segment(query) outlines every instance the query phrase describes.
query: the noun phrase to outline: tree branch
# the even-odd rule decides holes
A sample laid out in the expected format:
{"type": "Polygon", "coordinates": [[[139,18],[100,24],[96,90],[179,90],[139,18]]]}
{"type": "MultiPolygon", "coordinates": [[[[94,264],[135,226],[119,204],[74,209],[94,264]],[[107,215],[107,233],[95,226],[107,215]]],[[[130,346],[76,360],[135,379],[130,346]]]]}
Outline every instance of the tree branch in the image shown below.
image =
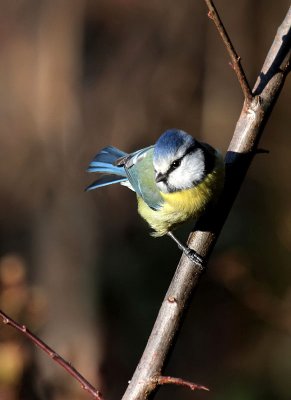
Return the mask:
{"type": "Polygon", "coordinates": [[[251,90],[244,71],[241,64],[241,58],[236,52],[232,43],[222,22],[215,6],[214,5],[212,0],[204,0],[209,10],[208,16],[214,23],[219,33],[228,52],[231,59],[231,65],[234,70],[236,74],[246,101],[247,107],[251,102],[253,98],[251,90]]]}
{"type": "Polygon", "coordinates": [[[91,385],[71,364],[65,360],[57,353],[28,329],[25,325],[20,325],[7,315],[0,309],[0,316],[2,319],[3,323],[9,325],[19,331],[32,341],[35,345],[49,355],[50,358],[60,365],[75,379],[80,383],[82,388],[89,393],[93,397],[98,400],[104,400],[102,394],[91,385]]]}
{"type": "MultiPolygon", "coordinates": [[[[217,206],[198,221],[197,230],[191,233],[188,240],[189,246],[199,254],[208,259],[231,208],[253,158],[256,153],[257,146],[264,127],[271,113],[273,107],[280,93],[290,67],[290,56],[291,42],[290,38],[291,20],[291,7],[278,30],[273,43],[254,89],[256,96],[252,99],[247,107],[243,107],[235,131],[225,158],[226,170],[225,189],[217,206]]],[[[182,256],[162,305],[145,349],[136,370],[122,399],[127,400],[141,400],[152,398],[158,387],[158,379],[161,375],[175,339],[182,324],[182,320],[193,292],[198,283],[202,273],[201,268],[191,263],[187,256],[182,256]]]]}
{"type": "Polygon", "coordinates": [[[186,387],[193,391],[196,390],[202,390],[209,391],[209,389],[207,387],[188,381],[182,379],[169,376],[161,376],[157,378],[156,381],[158,384],[159,385],[172,384],[186,387]]]}

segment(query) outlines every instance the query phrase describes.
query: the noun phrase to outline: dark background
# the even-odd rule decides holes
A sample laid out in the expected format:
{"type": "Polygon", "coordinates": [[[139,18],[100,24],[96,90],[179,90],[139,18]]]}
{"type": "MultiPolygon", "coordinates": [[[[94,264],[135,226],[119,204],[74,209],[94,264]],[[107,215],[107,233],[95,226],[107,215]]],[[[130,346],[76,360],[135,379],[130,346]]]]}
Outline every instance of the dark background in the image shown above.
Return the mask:
{"type": "MultiPolygon", "coordinates": [[[[2,0],[0,20],[0,186],[0,306],[8,314],[28,326],[76,367],[111,400],[121,397],[140,357],[180,255],[174,244],[168,238],[152,239],[146,224],[137,216],[135,194],[120,186],[106,188],[85,194],[83,189],[95,178],[84,171],[97,150],[109,143],[129,152],[153,143],[165,129],[178,127],[226,152],[242,106],[242,94],[224,47],[211,21],[203,1],[107,0],[2,0]]],[[[251,400],[289,400],[291,391],[291,285],[290,120],[291,88],[289,80],[286,84],[266,128],[260,146],[270,150],[270,154],[256,156],[211,260],[208,272],[201,281],[166,372],[211,387],[211,392],[193,392],[171,386],[160,389],[156,399],[251,400]]],[[[0,324],[0,400],[60,400],[89,398],[69,376],[13,329],[0,324]]],[[[253,85],[277,30],[289,7],[288,0],[238,0],[234,2],[217,0],[216,5],[243,63],[249,82],[253,85]]],[[[191,226],[179,230],[178,237],[185,239],[191,226]]]]}

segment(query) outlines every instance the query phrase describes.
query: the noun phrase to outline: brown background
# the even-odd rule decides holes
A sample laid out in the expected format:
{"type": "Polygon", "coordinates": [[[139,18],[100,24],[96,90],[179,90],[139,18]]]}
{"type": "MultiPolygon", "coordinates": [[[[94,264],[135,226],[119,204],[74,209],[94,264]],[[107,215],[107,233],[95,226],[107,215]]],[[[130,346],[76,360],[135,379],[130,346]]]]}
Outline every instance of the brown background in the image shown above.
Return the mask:
{"type": "MultiPolygon", "coordinates": [[[[95,178],[85,172],[88,163],[100,147],[111,144],[128,152],[152,144],[165,129],[175,127],[183,129],[225,152],[231,137],[242,106],[242,95],[225,50],[207,14],[204,1],[106,0],[2,0],[0,20],[0,222],[0,305],[3,310],[35,331],[57,351],[70,360],[86,377],[103,390],[108,400],[120,398],[137,364],[166,289],[179,258],[179,252],[169,238],[153,239],[148,234],[148,228],[137,215],[134,194],[120,186],[106,188],[92,193],[84,193],[83,188],[95,178]]],[[[290,119],[291,89],[290,80],[286,84],[264,133],[261,146],[270,150],[270,155],[259,155],[254,161],[211,260],[209,272],[202,280],[166,372],[210,386],[211,393],[192,393],[180,388],[166,387],[160,390],[156,399],[201,399],[214,400],[291,399],[291,286],[290,119]]],[[[0,324],[0,400],[78,399],[89,398],[63,371],[12,329],[0,324]]],[[[288,9],[289,0],[238,0],[234,2],[219,0],[216,4],[245,68],[249,81],[253,85],[278,27],[288,9]]],[[[178,237],[187,238],[187,227],[178,232],[178,237]]]]}

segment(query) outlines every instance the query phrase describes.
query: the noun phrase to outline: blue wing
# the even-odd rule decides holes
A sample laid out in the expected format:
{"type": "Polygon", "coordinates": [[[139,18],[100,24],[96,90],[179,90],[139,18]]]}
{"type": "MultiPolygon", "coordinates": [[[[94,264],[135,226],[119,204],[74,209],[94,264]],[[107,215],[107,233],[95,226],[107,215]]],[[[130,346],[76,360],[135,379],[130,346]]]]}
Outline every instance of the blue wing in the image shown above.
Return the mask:
{"type": "Polygon", "coordinates": [[[127,181],[127,176],[123,166],[119,166],[115,165],[116,161],[122,157],[128,156],[126,155],[128,154],[112,146],[108,146],[100,151],[94,158],[90,164],[87,170],[89,172],[99,172],[104,174],[97,180],[90,185],[84,190],[88,191],[91,190],[108,185],[116,183],[121,183],[127,181]]]}
{"type": "Polygon", "coordinates": [[[88,172],[98,172],[103,174],[99,179],[95,181],[86,188],[87,191],[112,184],[119,183],[123,183],[131,188],[136,192],[138,196],[142,198],[149,207],[156,210],[162,206],[163,200],[156,185],[153,164],[153,154],[154,146],[152,146],[142,149],[130,154],[128,154],[112,146],[108,146],[100,151],[94,158],[87,169],[88,172]]]}
{"type": "Polygon", "coordinates": [[[102,177],[98,179],[88,186],[87,186],[85,190],[88,191],[96,189],[96,188],[105,186],[116,183],[120,183],[124,182],[128,180],[127,178],[123,178],[113,175],[103,175],[105,176],[100,176],[102,177]]]}
{"type": "Polygon", "coordinates": [[[116,166],[115,164],[118,159],[128,156],[128,154],[112,146],[108,146],[100,151],[94,158],[89,165],[87,172],[96,172],[111,173],[126,176],[123,166],[116,166]]]}

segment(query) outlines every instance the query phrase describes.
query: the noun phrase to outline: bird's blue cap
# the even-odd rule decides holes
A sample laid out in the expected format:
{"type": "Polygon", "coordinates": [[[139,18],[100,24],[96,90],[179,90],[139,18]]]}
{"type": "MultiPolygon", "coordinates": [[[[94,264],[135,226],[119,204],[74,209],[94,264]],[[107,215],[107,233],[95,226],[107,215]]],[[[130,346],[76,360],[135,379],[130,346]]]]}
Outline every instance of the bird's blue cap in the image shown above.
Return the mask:
{"type": "Polygon", "coordinates": [[[170,156],[174,156],[177,152],[182,146],[188,146],[195,143],[195,139],[184,131],[176,129],[169,129],[162,134],[158,140],[155,145],[154,152],[154,160],[158,161],[158,159],[170,156]]]}

